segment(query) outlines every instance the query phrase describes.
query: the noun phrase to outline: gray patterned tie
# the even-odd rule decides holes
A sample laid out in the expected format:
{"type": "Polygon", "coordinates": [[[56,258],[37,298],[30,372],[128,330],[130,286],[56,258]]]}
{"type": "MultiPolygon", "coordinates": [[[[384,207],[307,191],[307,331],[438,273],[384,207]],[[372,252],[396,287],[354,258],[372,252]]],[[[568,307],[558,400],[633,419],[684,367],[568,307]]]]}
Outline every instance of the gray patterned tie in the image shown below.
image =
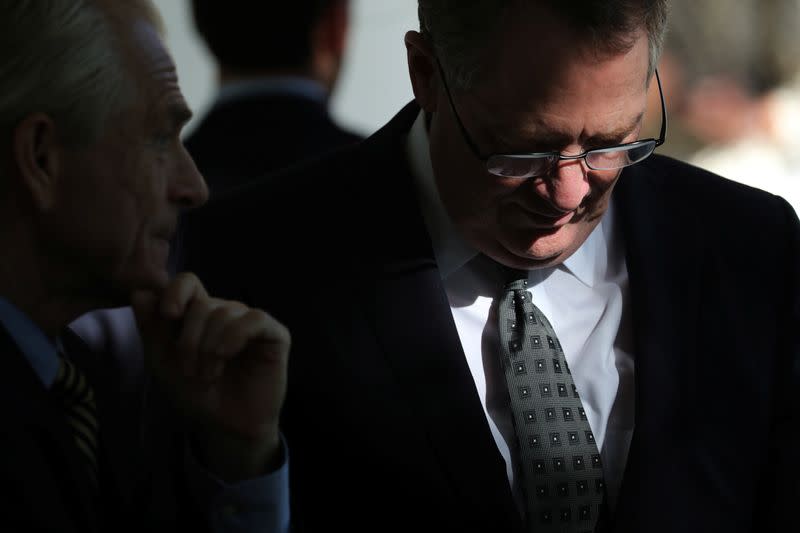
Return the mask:
{"type": "Polygon", "coordinates": [[[504,372],[511,401],[515,430],[519,442],[527,509],[528,529],[533,532],[583,533],[593,531],[604,502],[605,489],[600,455],[559,341],[549,321],[533,303],[526,279],[518,279],[525,273],[516,273],[515,279],[506,285],[498,307],[498,328],[504,372]]]}

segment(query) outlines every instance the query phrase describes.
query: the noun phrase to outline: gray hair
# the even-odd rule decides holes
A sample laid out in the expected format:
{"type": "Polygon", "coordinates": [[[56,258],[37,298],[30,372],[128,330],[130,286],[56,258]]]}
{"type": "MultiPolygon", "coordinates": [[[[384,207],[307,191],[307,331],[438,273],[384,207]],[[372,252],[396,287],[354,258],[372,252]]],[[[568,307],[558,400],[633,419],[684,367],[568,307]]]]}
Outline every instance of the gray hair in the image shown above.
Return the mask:
{"type": "MultiPolygon", "coordinates": [[[[7,136],[24,117],[35,112],[47,113],[56,123],[65,143],[73,147],[89,145],[101,134],[110,116],[121,110],[132,94],[127,71],[114,30],[105,11],[93,0],[0,0],[0,132],[7,136]]],[[[146,9],[145,16],[152,16],[146,9]]]]}
{"type": "Polygon", "coordinates": [[[523,2],[534,2],[556,14],[574,28],[586,33],[588,42],[598,50],[613,52],[627,51],[633,45],[632,36],[639,28],[644,28],[648,34],[650,54],[648,80],[655,69],[663,47],[669,4],[668,0],[473,0],[419,0],[418,9],[421,33],[430,39],[445,71],[449,83],[456,89],[468,89],[472,86],[486,59],[482,56],[491,42],[503,17],[508,9],[523,2]]]}

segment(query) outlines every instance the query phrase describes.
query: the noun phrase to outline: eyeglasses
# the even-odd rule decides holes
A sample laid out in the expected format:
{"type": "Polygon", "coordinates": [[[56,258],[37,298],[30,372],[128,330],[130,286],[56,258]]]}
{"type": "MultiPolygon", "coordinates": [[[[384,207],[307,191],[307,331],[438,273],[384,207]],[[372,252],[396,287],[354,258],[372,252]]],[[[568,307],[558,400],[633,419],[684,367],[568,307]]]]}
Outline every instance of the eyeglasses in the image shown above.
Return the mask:
{"type": "Polygon", "coordinates": [[[463,124],[457,111],[440,62],[437,57],[439,72],[452,110],[465,141],[476,158],[486,163],[487,172],[501,177],[524,178],[547,175],[553,172],[560,160],[578,160],[583,159],[587,167],[594,170],[617,170],[641,162],[652,154],[656,148],[665,142],[667,122],[665,101],[657,68],[655,74],[660,96],[662,117],[659,139],[649,138],[609,147],[588,150],[576,155],[565,155],[558,152],[541,152],[496,154],[483,156],[463,124]]]}

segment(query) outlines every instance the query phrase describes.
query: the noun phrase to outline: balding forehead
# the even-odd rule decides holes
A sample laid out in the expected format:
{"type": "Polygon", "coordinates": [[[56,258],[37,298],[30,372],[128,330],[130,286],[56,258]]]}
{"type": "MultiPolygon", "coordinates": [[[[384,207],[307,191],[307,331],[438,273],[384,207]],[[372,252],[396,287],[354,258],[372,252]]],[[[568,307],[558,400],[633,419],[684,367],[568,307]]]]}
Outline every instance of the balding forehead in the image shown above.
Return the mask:
{"type": "Polygon", "coordinates": [[[106,17],[116,36],[116,43],[119,47],[126,67],[131,68],[140,75],[145,72],[156,71],[170,71],[175,69],[173,62],[163,43],[164,36],[162,20],[157,10],[150,0],[92,0],[99,7],[106,17]]]}
{"type": "Polygon", "coordinates": [[[131,19],[138,17],[144,18],[148,22],[153,25],[162,37],[165,33],[165,26],[160,13],[151,0],[92,0],[106,15],[112,23],[125,26],[130,23],[131,19]]]}

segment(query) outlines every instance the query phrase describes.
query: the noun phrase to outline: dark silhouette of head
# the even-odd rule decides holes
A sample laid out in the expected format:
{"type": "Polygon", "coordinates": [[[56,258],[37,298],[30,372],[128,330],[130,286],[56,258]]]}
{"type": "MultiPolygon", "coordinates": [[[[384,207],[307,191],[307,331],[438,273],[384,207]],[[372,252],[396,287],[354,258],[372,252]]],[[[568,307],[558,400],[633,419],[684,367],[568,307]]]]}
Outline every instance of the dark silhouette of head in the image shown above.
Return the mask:
{"type": "Polygon", "coordinates": [[[221,78],[225,80],[270,75],[300,75],[316,79],[330,90],[335,83],[345,48],[348,24],[348,0],[298,0],[282,2],[261,2],[234,0],[223,2],[216,0],[192,0],[193,15],[197,29],[219,64],[221,78]]]}

